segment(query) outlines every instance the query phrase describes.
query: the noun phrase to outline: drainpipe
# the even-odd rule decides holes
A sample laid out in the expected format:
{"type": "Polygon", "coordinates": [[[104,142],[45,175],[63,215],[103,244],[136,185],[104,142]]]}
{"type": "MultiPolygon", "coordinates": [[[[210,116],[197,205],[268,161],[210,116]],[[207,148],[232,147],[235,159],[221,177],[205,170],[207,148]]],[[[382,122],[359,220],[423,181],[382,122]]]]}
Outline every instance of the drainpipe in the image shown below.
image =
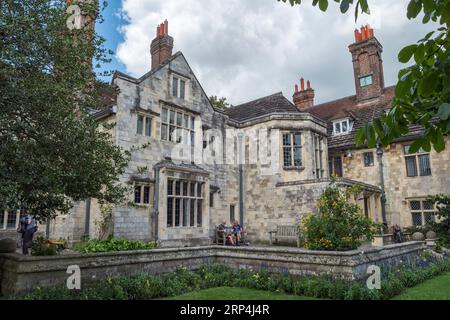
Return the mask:
{"type": "Polygon", "coordinates": [[[91,198],[89,198],[86,200],[85,217],[85,225],[84,236],[83,236],[86,240],[89,239],[90,233],[90,218],[91,198]]]}
{"type": "Polygon", "coordinates": [[[154,170],[155,177],[154,198],[154,211],[152,219],[152,230],[153,240],[156,241],[158,240],[158,226],[159,206],[159,189],[160,173],[160,169],[158,168],[154,170]]]}
{"type": "Polygon", "coordinates": [[[382,146],[378,143],[376,152],[378,160],[379,166],[379,171],[381,190],[381,208],[383,224],[387,225],[386,212],[386,203],[385,184],[384,180],[383,161],[383,150],[382,146]]]}
{"type": "Polygon", "coordinates": [[[50,236],[50,218],[47,218],[46,221],[46,240],[49,240],[50,236]]]}
{"type": "Polygon", "coordinates": [[[244,180],[243,169],[243,133],[239,133],[238,136],[238,142],[239,164],[239,214],[240,218],[239,220],[242,227],[244,227],[244,183],[243,178],[244,180]]]}

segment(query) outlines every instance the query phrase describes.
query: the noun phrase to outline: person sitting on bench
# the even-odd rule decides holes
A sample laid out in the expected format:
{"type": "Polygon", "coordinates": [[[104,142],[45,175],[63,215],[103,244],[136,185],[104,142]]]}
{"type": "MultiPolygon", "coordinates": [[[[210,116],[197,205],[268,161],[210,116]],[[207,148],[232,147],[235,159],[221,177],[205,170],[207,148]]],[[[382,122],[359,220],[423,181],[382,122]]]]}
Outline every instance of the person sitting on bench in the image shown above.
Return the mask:
{"type": "Polygon", "coordinates": [[[243,230],[242,225],[241,227],[239,223],[236,219],[232,228],[232,234],[235,236],[236,240],[235,242],[236,246],[240,246],[241,234],[243,230]]]}
{"type": "Polygon", "coordinates": [[[225,244],[229,243],[233,245],[234,243],[232,237],[230,233],[230,227],[228,227],[225,220],[217,227],[218,232],[218,236],[219,238],[223,238],[225,242],[225,244]]]}

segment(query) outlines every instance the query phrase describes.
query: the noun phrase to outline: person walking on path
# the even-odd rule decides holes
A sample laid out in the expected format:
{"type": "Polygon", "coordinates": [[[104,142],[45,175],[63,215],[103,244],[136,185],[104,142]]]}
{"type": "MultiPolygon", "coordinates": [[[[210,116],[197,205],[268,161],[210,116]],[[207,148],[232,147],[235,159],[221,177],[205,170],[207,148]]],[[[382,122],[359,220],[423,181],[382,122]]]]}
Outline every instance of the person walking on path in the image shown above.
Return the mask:
{"type": "Polygon", "coordinates": [[[22,234],[22,252],[24,255],[28,255],[33,239],[34,234],[37,232],[38,226],[37,228],[37,223],[34,217],[29,214],[25,214],[20,220],[20,231],[22,234]]]}

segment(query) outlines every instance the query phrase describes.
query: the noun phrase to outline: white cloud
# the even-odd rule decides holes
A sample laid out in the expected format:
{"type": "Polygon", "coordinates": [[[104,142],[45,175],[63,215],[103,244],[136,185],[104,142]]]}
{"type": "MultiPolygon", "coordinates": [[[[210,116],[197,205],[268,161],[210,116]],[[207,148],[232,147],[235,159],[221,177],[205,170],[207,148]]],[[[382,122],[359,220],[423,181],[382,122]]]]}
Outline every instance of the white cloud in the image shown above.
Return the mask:
{"type": "Polygon", "coordinates": [[[125,40],[117,48],[117,57],[126,67],[126,71],[137,78],[150,70],[150,42],[154,38],[156,26],[165,19],[169,19],[169,33],[175,38],[175,49],[183,52],[207,93],[227,97],[234,105],[281,90],[290,99],[295,84],[301,76],[310,79],[316,91],[316,102],[322,102],[355,93],[351,57],[347,47],[353,40],[354,27],[368,22],[375,26],[375,34],[384,47],[385,76],[387,85],[394,84],[401,65],[397,63],[396,54],[404,45],[415,42],[429,30],[417,21],[411,22],[406,19],[406,7],[408,0],[393,1],[389,0],[370,1],[372,17],[361,17],[355,26],[353,12],[343,16],[334,2],[326,14],[306,3],[296,7],[272,0],[135,0],[122,0],[122,13],[129,23],[120,28],[125,40]]]}

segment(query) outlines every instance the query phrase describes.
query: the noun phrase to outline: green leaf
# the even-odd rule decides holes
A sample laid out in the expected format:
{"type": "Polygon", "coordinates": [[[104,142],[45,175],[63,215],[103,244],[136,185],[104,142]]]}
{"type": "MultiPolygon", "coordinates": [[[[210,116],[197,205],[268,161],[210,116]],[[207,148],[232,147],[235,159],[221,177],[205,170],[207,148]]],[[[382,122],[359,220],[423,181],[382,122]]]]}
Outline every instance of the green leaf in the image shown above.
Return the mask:
{"type": "Polygon", "coordinates": [[[340,5],[340,9],[341,13],[346,13],[348,10],[350,5],[350,1],[348,0],[342,0],[340,5]]]}
{"type": "Polygon", "coordinates": [[[410,146],[409,150],[409,154],[413,154],[418,152],[422,147],[423,149],[423,144],[424,140],[422,138],[413,142],[410,146]]]}
{"type": "Polygon", "coordinates": [[[413,44],[403,48],[399,53],[398,56],[399,61],[403,63],[407,63],[411,58],[414,54],[418,46],[417,44],[413,44]]]}
{"type": "Polygon", "coordinates": [[[420,12],[422,8],[422,2],[418,0],[411,0],[407,8],[407,18],[410,19],[416,18],[417,16],[420,12]]]}
{"type": "Polygon", "coordinates": [[[435,72],[433,72],[428,74],[423,78],[421,79],[418,88],[418,94],[422,96],[428,97],[432,95],[434,92],[437,86],[439,78],[438,74],[435,72]]]}
{"type": "Polygon", "coordinates": [[[435,140],[433,144],[434,147],[437,152],[440,152],[444,150],[445,148],[445,141],[443,135],[441,131],[436,131],[436,135],[435,140]]]}
{"type": "Polygon", "coordinates": [[[396,98],[401,99],[407,97],[407,95],[409,95],[411,91],[411,86],[412,82],[410,78],[408,76],[405,80],[401,81],[399,81],[395,89],[396,97],[396,98]]]}
{"type": "Polygon", "coordinates": [[[328,0],[319,0],[319,7],[321,11],[325,12],[327,10],[328,6],[328,0]]]}
{"type": "Polygon", "coordinates": [[[370,14],[370,11],[369,6],[367,0],[359,0],[359,4],[360,2],[362,12],[367,13],[365,14],[370,14]]]}
{"type": "Polygon", "coordinates": [[[446,120],[449,118],[450,114],[450,103],[443,103],[439,108],[437,115],[441,120],[446,120]]]}
{"type": "Polygon", "coordinates": [[[363,128],[360,129],[356,131],[355,139],[357,146],[363,146],[365,142],[365,136],[363,128]]]}
{"type": "Polygon", "coordinates": [[[360,2],[358,1],[356,5],[355,12],[355,22],[357,21],[359,13],[360,2]]]}
{"type": "Polygon", "coordinates": [[[414,57],[416,64],[420,64],[422,61],[425,55],[425,46],[422,44],[418,46],[414,54],[414,57]]]}

